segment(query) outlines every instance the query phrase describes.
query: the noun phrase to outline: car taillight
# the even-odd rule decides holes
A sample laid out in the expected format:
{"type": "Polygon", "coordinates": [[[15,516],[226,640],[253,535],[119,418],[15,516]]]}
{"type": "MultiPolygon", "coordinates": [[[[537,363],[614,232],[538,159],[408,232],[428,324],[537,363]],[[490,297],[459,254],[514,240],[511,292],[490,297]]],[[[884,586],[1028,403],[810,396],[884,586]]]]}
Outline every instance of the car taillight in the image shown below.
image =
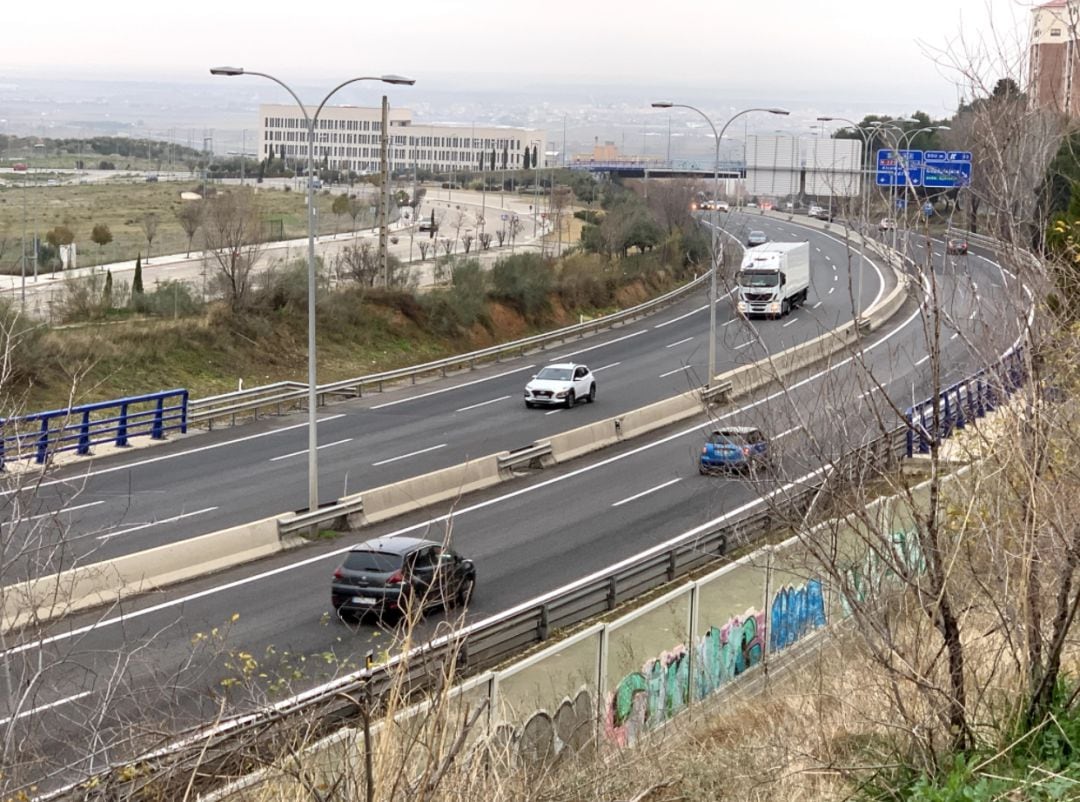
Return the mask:
{"type": "Polygon", "coordinates": [[[708,454],[708,448],[707,446],[703,446],[701,450],[701,453],[704,454],[708,454]]]}
{"type": "Polygon", "coordinates": [[[746,446],[745,445],[742,449],[742,453],[744,457],[748,457],[750,454],[750,448],[746,446]]]}
{"type": "Polygon", "coordinates": [[[403,573],[399,570],[393,573],[386,581],[386,585],[397,585],[403,582],[403,573]]]}
{"type": "Polygon", "coordinates": [[[344,575],[341,569],[339,568],[334,571],[333,578],[337,580],[343,579],[344,575]]]}

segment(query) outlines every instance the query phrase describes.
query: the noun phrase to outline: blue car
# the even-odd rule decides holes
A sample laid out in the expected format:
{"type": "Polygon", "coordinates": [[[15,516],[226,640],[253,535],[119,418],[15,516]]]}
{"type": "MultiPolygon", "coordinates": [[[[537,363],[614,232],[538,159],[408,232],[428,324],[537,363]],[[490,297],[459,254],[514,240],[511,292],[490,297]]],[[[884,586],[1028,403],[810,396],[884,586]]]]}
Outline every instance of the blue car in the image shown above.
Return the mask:
{"type": "Polygon", "coordinates": [[[699,461],[699,473],[704,474],[720,471],[749,471],[753,469],[772,466],[772,457],[768,440],[758,428],[737,426],[724,428],[713,431],[701,450],[699,461]]]}

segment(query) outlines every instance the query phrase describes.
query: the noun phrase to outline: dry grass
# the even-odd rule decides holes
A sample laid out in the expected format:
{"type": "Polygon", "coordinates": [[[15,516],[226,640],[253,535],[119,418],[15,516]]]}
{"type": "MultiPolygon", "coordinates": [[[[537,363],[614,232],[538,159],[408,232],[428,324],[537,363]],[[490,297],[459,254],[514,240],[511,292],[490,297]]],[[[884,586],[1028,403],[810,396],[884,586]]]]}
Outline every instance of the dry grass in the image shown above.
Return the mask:
{"type": "MultiPolygon", "coordinates": [[[[147,243],[139,221],[147,213],[157,214],[160,222],[152,247],[152,255],[185,253],[188,241],[175,215],[183,203],[180,192],[199,190],[199,179],[183,182],[67,185],[31,187],[27,192],[17,188],[0,188],[0,240],[7,240],[7,247],[0,257],[0,271],[9,272],[19,265],[25,201],[29,236],[36,230],[40,236],[58,225],[68,226],[75,233],[79,267],[135,259],[137,254],[147,255],[147,243]],[[91,229],[98,224],[109,225],[114,241],[102,249],[91,241],[91,229]]],[[[261,218],[268,221],[282,220],[286,240],[307,235],[305,193],[267,189],[258,191],[261,218]]],[[[331,211],[333,196],[325,190],[317,195],[319,227],[321,235],[347,230],[351,225],[351,218],[335,216],[331,211]]],[[[192,247],[200,248],[201,235],[197,233],[192,247]]]]}

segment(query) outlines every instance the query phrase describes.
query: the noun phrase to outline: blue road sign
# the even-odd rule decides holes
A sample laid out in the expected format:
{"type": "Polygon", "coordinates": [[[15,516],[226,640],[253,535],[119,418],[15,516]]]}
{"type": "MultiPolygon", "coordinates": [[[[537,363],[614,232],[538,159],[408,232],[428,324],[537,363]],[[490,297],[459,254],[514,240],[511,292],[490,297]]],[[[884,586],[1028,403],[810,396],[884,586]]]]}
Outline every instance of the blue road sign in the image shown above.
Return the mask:
{"type": "Polygon", "coordinates": [[[923,185],[923,151],[917,150],[905,150],[879,149],[877,155],[876,186],[913,186],[917,187],[923,185]]]}
{"type": "Polygon", "coordinates": [[[960,151],[927,151],[924,155],[923,186],[928,188],[949,189],[970,185],[972,172],[972,152],[960,151]]]}
{"type": "Polygon", "coordinates": [[[907,199],[902,197],[895,198],[895,206],[897,210],[902,210],[907,208],[907,199]]]}

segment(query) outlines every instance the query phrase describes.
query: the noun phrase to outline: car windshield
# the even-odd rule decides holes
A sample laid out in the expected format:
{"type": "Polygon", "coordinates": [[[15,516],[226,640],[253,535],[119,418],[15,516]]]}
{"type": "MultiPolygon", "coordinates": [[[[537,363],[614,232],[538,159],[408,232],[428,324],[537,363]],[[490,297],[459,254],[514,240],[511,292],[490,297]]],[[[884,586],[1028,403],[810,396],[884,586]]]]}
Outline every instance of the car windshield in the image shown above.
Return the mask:
{"type": "Polygon", "coordinates": [[[347,554],[344,564],[344,568],[351,571],[365,571],[375,573],[390,573],[400,568],[402,558],[398,555],[372,551],[351,551],[347,554]]]}
{"type": "Polygon", "coordinates": [[[739,277],[739,285],[746,287],[773,287],[778,285],[778,274],[774,272],[751,271],[745,270],[740,272],[739,277]]]}
{"type": "Polygon", "coordinates": [[[741,446],[749,443],[748,437],[745,433],[737,432],[714,432],[712,439],[712,444],[723,445],[730,445],[741,446]]]}
{"type": "Polygon", "coordinates": [[[545,367],[537,374],[535,378],[540,380],[559,381],[567,381],[571,379],[572,371],[568,368],[545,367]]]}
{"type": "Polygon", "coordinates": [[[765,234],[761,231],[751,231],[749,237],[752,239],[765,239],[765,234]]]}

